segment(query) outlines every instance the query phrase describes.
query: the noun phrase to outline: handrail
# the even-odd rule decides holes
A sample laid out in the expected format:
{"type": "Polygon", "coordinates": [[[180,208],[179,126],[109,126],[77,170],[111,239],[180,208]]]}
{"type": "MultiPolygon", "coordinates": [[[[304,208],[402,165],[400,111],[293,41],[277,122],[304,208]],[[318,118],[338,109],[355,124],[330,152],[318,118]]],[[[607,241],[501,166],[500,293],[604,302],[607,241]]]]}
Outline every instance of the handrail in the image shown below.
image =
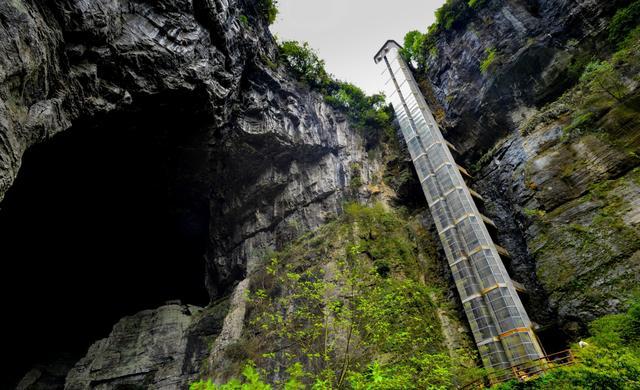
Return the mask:
{"type": "Polygon", "coordinates": [[[570,349],[547,355],[541,358],[522,363],[506,368],[497,370],[488,374],[482,378],[462,386],[461,389],[465,390],[470,389],[484,389],[488,383],[490,386],[505,382],[514,379],[520,382],[524,382],[535,379],[548,371],[561,367],[572,365],[576,363],[576,357],[570,349]]]}

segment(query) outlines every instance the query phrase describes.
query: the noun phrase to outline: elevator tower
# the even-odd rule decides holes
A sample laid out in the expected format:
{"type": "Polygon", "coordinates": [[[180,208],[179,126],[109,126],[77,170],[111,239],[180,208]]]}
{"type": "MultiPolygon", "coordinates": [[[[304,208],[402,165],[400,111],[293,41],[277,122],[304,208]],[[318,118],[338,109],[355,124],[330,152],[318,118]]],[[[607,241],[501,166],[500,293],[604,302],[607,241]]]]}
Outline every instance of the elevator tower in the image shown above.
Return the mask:
{"type": "Polygon", "coordinates": [[[513,282],[507,272],[499,253],[504,251],[494,243],[485,224],[489,222],[478,210],[473,198],[480,196],[468,188],[463,178],[464,170],[456,164],[451,151],[452,147],[444,138],[407,64],[400,54],[401,47],[394,41],[387,41],[373,59],[382,67],[386,84],[384,92],[392,104],[430,209],[470,326],[484,365],[488,368],[506,368],[544,357],[544,353],[532,328],[532,324],[521,302],[513,282]]]}

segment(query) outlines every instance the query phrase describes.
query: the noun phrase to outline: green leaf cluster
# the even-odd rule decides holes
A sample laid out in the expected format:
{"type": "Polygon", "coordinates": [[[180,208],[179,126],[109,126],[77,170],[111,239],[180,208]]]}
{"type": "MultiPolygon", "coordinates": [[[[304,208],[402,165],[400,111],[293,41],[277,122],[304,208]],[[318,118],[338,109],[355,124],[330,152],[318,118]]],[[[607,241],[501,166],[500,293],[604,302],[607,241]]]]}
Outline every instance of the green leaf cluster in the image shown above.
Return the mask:
{"type": "Polygon", "coordinates": [[[640,1],[636,0],[626,7],[618,10],[612,19],[609,25],[609,41],[614,44],[619,44],[624,41],[625,37],[629,34],[630,31],[637,27],[640,22],[640,1]]]}
{"type": "Polygon", "coordinates": [[[487,0],[447,0],[435,13],[436,20],[435,25],[435,29],[440,29],[449,30],[457,26],[461,27],[469,21],[475,14],[474,12],[478,10],[488,2],[487,0]]]}
{"type": "MultiPolygon", "coordinates": [[[[451,357],[444,345],[438,310],[443,310],[438,300],[445,295],[436,284],[429,282],[427,260],[435,262],[433,245],[425,231],[379,204],[369,207],[352,203],[345,205],[343,217],[296,241],[289,247],[273,255],[252,277],[252,287],[248,296],[249,324],[243,337],[250,340],[246,345],[257,345],[247,356],[266,371],[260,371],[263,378],[275,388],[354,389],[451,388],[461,362],[451,357]]],[[[243,373],[245,383],[255,373],[249,369],[248,376],[243,373]]]]}
{"type": "Polygon", "coordinates": [[[468,6],[472,8],[477,9],[483,6],[487,3],[488,0],[469,0],[467,4],[468,4],[468,6]]]}
{"type": "Polygon", "coordinates": [[[408,63],[415,62],[420,70],[424,70],[428,56],[433,57],[437,57],[438,53],[436,42],[436,36],[439,32],[449,30],[456,27],[461,27],[474,17],[479,9],[487,4],[489,0],[447,0],[441,7],[436,10],[435,15],[436,21],[428,27],[426,33],[422,33],[416,30],[408,32],[404,38],[403,48],[401,54],[408,63]]]}
{"type": "Polygon", "coordinates": [[[497,58],[497,50],[494,48],[486,48],[485,51],[486,57],[481,61],[480,65],[480,69],[483,74],[488,72],[492,65],[496,62],[497,58]]]}
{"type": "Polygon", "coordinates": [[[368,95],[361,89],[353,84],[337,80],[325,70],[325,63],[306,42],[302,43],[295,41],[285,41],[280,44],[279,58],[293,75],[313,89],[323,94],[327,103],[346,114],[352,124],[363,132],[367,142],[367,147],[371,148],[376,145],[383,139],[389,139],[395,137],[395,129],[392,124],[393,114],[391,107],[385,104],[385,98],[383,94],[368,95]]]}
{"type": "Polygon", "coordinates": [[[437,9],[435,13],[436,21],[436,25],[440,26],[447,30],[451,29],[456,22],[460,22],[468,17],[469,7],[470,9],[468,2],[464,0],[447,0],[441,7],[437,9]]]}
{"type": "Polygon", "coordinates": [[[259,0],[259,4],[260,10],[264,16],[268,23],[270,25],[274,23],[279,12],[277,6],[277,0],[259,0]]]}
{"type": "MultiPolygon", "coordinates": [[[[272,386],[264,381],[260,373],[252,362],[248,362],[244,367],[242,373],[242,379],[233,379],[224,384],[218,385],[214,384],[211,380],[203,381],[203,380],[195,382],[190,385],[189,390],[271,390],[272,386]]],[[[301,381],[302,376],[304,375],[301,364],[297,363],[290,367],[287,371],[289,377],[282,387],[286,390],[301,390],[306,388],[301,381]]]]}
{"type": "Polygon", "coordinates": [[[580,80],[584,88],[591,93],[602,93],[606,94],[620,102],[628,92],[628,88],[623,81],[621,76],[611,61],[595,61],[588,64],[585,68],[580,80]]]}
{"type": "MultiPolygon", "coordinates": [[[[560,98],[544,107],[540,112],[529,118],[521,128],[522,134],[528,134],[538,126],[556,121],[570,113],[571,122],[564,128],[564,141],[571,141],[573,137],[588,132],[598,132],[600,120],[606,115],[617,116],[616,111],[626,118],[620,118],[622,123],[629,122],[638,115],[639,107],[634,101],[638,95],[632,88],[636,82],[640,82],[640,26],[630,31],[619,46],[617,50],[609,59],[595,60],[591,57],[583,56],[576,61],[576,66],[569,69],[569,74],[575,78],[574,72],[580,72],[576,85],[564,93],[560,98]]],[[[612,142],[619,142],[613,137],[612,142]]],[[[619,133],[614,136],[619,138],[619,133]]]]}
{"type": "Polygon", "coordinates": [[[409,62],[415,61],[419,67],[425,67],[425,46],[427,35],[420,32],[420,31],[415,30],[407,33],[404,38],[403,49],[402,47],[401,54],[405,60],[405,61],[409,62]]]}

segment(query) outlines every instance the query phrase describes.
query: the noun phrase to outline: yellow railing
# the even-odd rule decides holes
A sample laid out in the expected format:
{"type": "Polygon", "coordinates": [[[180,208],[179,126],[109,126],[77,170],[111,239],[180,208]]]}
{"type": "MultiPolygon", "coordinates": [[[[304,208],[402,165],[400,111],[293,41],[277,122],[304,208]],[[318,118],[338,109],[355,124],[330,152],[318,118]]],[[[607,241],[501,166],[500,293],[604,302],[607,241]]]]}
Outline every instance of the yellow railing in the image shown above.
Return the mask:
{"type": "Polygon", "coordinates": [[[547,355],[541,358],[523,363],[507,368],[494,371],[489,374],[485,377],[462,386],[461,389],[467,390],[474,389],[483,389],[494,385],[512,380],[516,380],[520,382],[525,382],[534,379],[551,370],[561,367],[572,365],[576,363],[576,358],[571,350],[565,350],[553,354],[547,355]]]}

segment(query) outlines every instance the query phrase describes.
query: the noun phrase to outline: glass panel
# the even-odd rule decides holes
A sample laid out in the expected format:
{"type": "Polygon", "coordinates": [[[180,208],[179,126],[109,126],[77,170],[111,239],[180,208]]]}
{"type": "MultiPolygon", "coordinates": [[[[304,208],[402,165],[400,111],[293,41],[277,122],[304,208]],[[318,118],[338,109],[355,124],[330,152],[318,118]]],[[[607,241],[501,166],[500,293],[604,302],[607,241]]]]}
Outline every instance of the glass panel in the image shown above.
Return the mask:
{"type": "Polygon", "coordinates": [[[455,180],[453,171],[454,167],[450,164],[446,164],[448,165],[441,166],[439,170],[437,166],[433,168],[438,170],[436,170],[436,177],[443,193],[445,193],[452,189],[458,184],[455,180]]]}
{"type": "Polygon", "coordinates": [[[445,231],[440,234],[440,238],[444,248],[445,252],[450,263],[456,261],[464,256],[457,234],[456,229],[450,229],[445,231]]]}
{"type": "Polygon", "coordinates": [[[427,198],[428,204],[432,204],[434,201],[440,197],[440,192],[434,175],[426,177],[422,183],[423,189],[427,198]]]}
{"type": "Polygon", "coordinates": [[[478,297],[478,298],[467,301],[463,305],[476,341],[480,341],[496,337],[498,334],[493,324],[492,319],[487,308],[484,303],[482,297],[478,297]]]}
{"type": "Polygon", "coordinates": [[[441,165],[449,160],[444,150],[444,145],[440,143],[436,143],[427,150],[428,155],[431,163],[434,168],[440,167],[441,165]]]}
{"type": "Polygon", "coordinates": [[[417,173],[421,182],[422,181],[430,174],[430,168],[428,164],[428,160],[424,154],[423,153],[420,157],[415,160],[414,161],[414,165],[417,173]]]}
{"type": "Polygon", "coordinates": [[[452,266],[451,267],[452,274],[457,288],[459,292],[461,299],[464,300],[473,295],[480,293],[480,288],[476,281],[472,271],[466,259],[463,259],[452,266]]]}
{"type": "Polygon", "coordinates": [[[408,149],[412,159],[414,159],[422,154],[423,154],[423,149],[417,136],[412,138],[410,138],[409,142],[407,142],[408,149]]]}
{"type": "Polygon", "coordinates": [[[437,200],[431,207],[432,215],[436,224],[437,229],[441,231],[446,228],[451,227],[453,222],[449,216],[447,211],[445,203],[441,200],[437,200]]]}
{"type": "Polygon", "coordinates": [[[499,287],[487,293],[487,298],[497,320],[500,333],[503,333],[516,328],[521,328],[526,326],[514,302],[507,288],[503,287],[499,287]]]}
{"type": "Polygon", "coordinates": [[[461,234],[465,242],[466,250],[468,254],[476,250],[482,245],[487,246],[489,243],[482,231],[481,222],[478,216],[472,215],[457,223],[457,225],[460,229],[461,234]]]}
{"type": "Polygon", "coordinates": [[[495,341],[486,344],[479,347],[480,354],[482,359],[485,366],[498,369],[499,368],[506,368],[510,366],[506,356],[499,341],[495,341]]]}
{"type": "Polygon", "coordinates": [[[540,356],[534,344],[534,340],[529,332],[517,332],[502,339],[506,354],[513,364],[518,364],[539,358],[540,356]]]}

